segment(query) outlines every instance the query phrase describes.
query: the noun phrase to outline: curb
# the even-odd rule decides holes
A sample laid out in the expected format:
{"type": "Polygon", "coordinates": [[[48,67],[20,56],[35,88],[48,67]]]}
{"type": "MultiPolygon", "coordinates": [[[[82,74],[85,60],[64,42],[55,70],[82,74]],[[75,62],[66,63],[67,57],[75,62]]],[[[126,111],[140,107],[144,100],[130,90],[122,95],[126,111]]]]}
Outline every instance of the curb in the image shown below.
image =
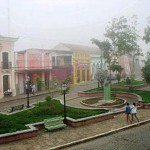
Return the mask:
{"type": "Polygon", "coordinates": [[[145,124],[149,122],[150,122],[150,119],[146,120],[136,123],[129,125],[116,129],[103,133],[92,136],[79,140],[74,141],[69,143],[64,144],[54,147],[46,149],[44,150],[59,150],[59,149],[75,145],[75,144],[79,144],[85,142],[96,139],[97,138],[103,137],[111,134],[116,133],[120,131],[129,129],[137,126],[145,124]]]}

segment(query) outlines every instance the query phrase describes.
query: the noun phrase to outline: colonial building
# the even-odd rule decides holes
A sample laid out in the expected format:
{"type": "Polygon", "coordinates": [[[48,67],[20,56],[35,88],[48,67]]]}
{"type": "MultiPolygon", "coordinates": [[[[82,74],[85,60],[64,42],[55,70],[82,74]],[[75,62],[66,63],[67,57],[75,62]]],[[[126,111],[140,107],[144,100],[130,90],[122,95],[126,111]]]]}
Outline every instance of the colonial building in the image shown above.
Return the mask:
{"type": "Polygon", "coordinates": [[[14,44],[18,39],[16,38],[0,36],[0,97],[1,99],[4,95],[4,91],[7,91],[9,87],[12,91],[12,95],[15,96],[16,94],[15,82],[14,69],[14,44]]]}
{"type": "MultiPolygon", "coordinates": [[[[52,58],[50,50],[36,49],[28,49],[22,51],[16,52],[15,57],[15,70],[16,84],[16,88],[18,93],[24,93],[25,91],[25,84],[29,78],[30,85],[31,84],[36,84],[36,79],[38,75],[40,77],[42,81],[44,81],[46,86],[49,87],[49,81],[51,78],[52,60],[52,58]]],[[[41,88],[36,85],[38,90],[39,88],[41,88]]]]}

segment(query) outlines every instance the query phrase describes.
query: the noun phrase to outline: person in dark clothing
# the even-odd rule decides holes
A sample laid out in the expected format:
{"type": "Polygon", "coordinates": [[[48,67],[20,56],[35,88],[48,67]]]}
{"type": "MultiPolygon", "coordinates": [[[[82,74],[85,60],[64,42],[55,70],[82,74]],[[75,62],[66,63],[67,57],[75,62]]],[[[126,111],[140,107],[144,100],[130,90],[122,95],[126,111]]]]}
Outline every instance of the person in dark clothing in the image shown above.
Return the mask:
{"type": "Polygon", "coordinates": [[[129,103],[127,103],[126,106],[126,113],[127,123],[128,121],[132,122],[130,117],[131,113],[131,109],[129,103]]]}

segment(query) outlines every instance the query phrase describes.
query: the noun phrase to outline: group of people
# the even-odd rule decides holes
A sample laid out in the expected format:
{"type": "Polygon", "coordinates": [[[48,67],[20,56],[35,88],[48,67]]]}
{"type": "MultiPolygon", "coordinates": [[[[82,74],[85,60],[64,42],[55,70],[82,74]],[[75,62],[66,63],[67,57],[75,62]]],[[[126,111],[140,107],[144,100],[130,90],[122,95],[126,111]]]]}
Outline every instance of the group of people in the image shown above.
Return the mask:
{"type": "Polygon", "coordinates": [[[132,122],[134,119],[135,117],[136,119],[139,123],[139,120],[137,116],[137,107],[135,102],[134,101],[132,105],[131,106],[128,102],[126,105],[126,109],[127,123],[128,121],[132,122]]]}
{"type": "Polygon", "coordinates": [[[4,91],[4,95],[6,96],[10,96],[12,93],[12,91],[9,87],[8,90],[4,91]]]}

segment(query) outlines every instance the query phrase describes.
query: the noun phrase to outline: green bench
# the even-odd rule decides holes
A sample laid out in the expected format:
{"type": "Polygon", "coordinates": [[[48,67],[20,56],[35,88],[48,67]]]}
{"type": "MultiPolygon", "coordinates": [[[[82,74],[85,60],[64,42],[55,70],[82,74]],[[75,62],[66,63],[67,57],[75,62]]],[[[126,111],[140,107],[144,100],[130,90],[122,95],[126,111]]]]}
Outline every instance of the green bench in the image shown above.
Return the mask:
{"type": "Polygon", "coordinates": [[[66,124],[64,124],[63,119],[62,117],[54,117],[56,118],[45,119],[44,121],[44,125],[47,130],[50,131],[57,129],[63,128],[66,127],[66,124]]]}
{"type": "Polygon", "coordinates": [[[19,105],[13,106],[12,106],[8,112],[10,113],[18,110],[22,110],[24,108],[24,104],[19,105]]]}

